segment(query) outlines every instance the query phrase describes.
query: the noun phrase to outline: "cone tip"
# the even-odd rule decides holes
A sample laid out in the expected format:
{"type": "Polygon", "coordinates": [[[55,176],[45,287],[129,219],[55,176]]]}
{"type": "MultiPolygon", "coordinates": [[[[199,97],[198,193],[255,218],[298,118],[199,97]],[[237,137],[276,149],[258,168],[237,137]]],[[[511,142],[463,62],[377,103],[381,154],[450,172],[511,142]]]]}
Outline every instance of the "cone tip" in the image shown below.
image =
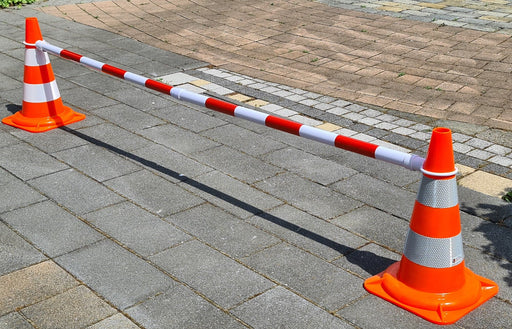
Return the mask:
{"type": "Polygon", "coordinates": [[[38,21],[36,17],[27,17],[26,20],[25,43],[31,45],[35,44],[36,41],[43,40],[41,32],[39,26],[38,21]]]}
{"type": "Polygon", "coordinates": [[[437,127],[433,129],[430,143],[426,159],[423,165],[422,172],[429,175],[436,176],[451,176],[457,173],[455,166],[451,133],[450,128],[441,127],[437,127]]]}

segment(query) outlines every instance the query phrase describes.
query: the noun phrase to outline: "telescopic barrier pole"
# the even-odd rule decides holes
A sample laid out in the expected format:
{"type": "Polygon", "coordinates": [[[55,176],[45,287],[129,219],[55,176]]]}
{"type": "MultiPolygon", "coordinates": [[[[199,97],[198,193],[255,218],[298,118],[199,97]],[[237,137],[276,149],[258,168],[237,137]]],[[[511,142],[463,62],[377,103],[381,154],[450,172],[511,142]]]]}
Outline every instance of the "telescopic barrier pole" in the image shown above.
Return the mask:
{"type": "Polygon", "coordinates": [[[34,45],[39,49],[63,58],[77,62],[91,68],[165,94],[182,101],[205,107],[212,110],[250,121],[305,138],[387,162],[415,171],[421,171],[425,159],[416,155],[390,149],[385,147],[351,138],[299,123],[267,114],[203,95],[191,92],[185,89],[168,85],[121,69],[55,46],[43,40],[37,40],[34,45]]]}

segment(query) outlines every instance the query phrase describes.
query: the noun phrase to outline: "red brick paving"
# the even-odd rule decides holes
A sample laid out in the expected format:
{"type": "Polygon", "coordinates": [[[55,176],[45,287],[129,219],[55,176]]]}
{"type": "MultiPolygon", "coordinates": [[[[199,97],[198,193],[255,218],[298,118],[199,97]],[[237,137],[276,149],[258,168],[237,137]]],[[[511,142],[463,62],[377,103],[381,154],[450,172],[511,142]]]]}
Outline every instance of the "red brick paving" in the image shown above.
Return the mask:
{"type": "Polygon", "coordinates": [[[121,34],[154,46],[205,61],[221,68],[255,77],[357,102],[413,113],[486,125],[512,131],[512,40],[510,36],[426,23],[335,8],[306,0],[251,1],[247,0],[116,0],[39,8],[44,12],[121,34]]]}

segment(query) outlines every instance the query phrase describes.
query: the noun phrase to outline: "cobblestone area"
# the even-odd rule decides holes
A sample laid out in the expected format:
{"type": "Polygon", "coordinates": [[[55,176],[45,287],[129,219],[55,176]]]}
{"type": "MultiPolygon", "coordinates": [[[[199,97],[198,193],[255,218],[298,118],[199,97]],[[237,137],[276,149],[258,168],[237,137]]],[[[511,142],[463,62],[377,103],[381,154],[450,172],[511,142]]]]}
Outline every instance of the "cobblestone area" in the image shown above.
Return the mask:
{"type": "Polygon", "coordinates": [[[78,4],[39,7],[46,13],[117,33],[157,47],[197,59],[226,70],[355,103],[375,106],[387,109],[509,130],[512,125],[512,98],[510,74],[512,70],[512,40],[508,34],[482,31],[388,16],[356,10],[327,6],[321,3],[302,0],[283,0],[271,2],[233,1],[198,2],[187,0],[174,1],[152,0],[118,0],[78,4]]]}
{"type": "Polygon", "coordinates": [[[512,34],[512,2],[503,0],[472,1],[474,0],[427,0],[423,1],[409,0],[384,1],[380,0],[365,1],[341,0],[316,0],[319,2],[327,4],[331,6],[370,13],[379,14],[400,18],[408,19],[425,22],[430,22],[438,25],[460,27],[489,32],[498,32],[510,35],[512,34]]]}

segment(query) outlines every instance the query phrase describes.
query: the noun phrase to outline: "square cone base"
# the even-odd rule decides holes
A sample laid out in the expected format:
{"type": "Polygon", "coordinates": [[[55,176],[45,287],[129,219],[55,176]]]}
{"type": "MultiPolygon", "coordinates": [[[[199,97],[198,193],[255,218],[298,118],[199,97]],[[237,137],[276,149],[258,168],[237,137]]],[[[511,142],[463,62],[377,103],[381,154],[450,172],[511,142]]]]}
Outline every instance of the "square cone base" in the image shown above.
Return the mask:
{"type": "Polygon", "coordinates": [[[44,132],[53,129],[83,120],[86,116],[83,114],[75,112],[70,107],[62,106],[59,114],[55,116],[49,116],[34,118],[23,115],[23,110],[3,119],[2,122],[8,125],[31,132],[36,133],[44,132]]]}
{"type": "Polygon", "coordinates": [[[463,285],[458,291],[443,293],[435,293],[419,291],[404,284],[398,280],[396,275],[400,265],[400,261],[391,265],[387,270],[368,279],[364,282],[364,286],[367,291],[392,303],[428,321],[438,324],[452,324],[497,294],[498,290],[497,284],[492,281],[475,274],[469,269],[465,268],[463,281],[463,285]]]}

